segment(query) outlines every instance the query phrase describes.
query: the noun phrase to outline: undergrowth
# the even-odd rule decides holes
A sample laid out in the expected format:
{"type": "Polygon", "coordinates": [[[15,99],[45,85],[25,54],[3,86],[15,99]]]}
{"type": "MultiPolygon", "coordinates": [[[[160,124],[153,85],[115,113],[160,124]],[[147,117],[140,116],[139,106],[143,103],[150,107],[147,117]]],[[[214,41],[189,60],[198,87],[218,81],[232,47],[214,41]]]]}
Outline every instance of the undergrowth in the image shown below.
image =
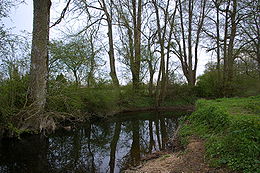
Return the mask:
{"type": "MultiPolygon", "coordinates": [[[[92,116],[98,116],[102,117],[115,114],[121,111],[147,107],[149,108],[155,106],[155,93],[149,93],[147,85],[141,85],[138,90],[133,90],[132,85],[122,86],[118,88],[109,85],[99,86],[94,88],[80,85],[66,80],[62,78],[58,78],[48,81],[47,103],[44,111],[40,113],[43,117],[48,117],[49,120],[58,124],[62,121],[72,121],[88,119],[92,116]]],[[[7,128],[7,131],[22,133],[24,131],[19,131],[21,125],[17,125],[22,123],[26,120],[31,121],[25,125],[32,123],[34,128],[34,126],[38,126],[37,122],[40,118],[38,114],[33,113],[32,103],[30,103],[28,85],[29,77],[27,74],[26,76],[0,81],[0,137],[7,128]],[[31,119],[32,115],[36,119],[31,119]]],[[[192,87],[186,92],[180,92],[181,94],[177,95],[170,90],[166,95],[165,101],[161,106],[188,105],[193,104],[196,98],[195,96],[191,96],[192,87]]],[[[188,86],[183,86],[177,90],[185,89],[188,86]]]]}
{"type": "Polygon", "coordinates": [[[196,104],[196,111],[191,116],[187,118],[186,123],[183,123],[183,126],[180,132],[182,142],[187,144],[187,136],[196,135],[206,140],[206,153],[211,165],[216,167],[226,165],[233,170],[242,171],[246,173],[253,173],[260,172],[259,166],[260,162],[259,160],[260,156],[260,115],[259,111],[260,101],[260,96],[254,96],[256,97],[242,98],[221,99],[213,100],[198,100],[196,104]]]}

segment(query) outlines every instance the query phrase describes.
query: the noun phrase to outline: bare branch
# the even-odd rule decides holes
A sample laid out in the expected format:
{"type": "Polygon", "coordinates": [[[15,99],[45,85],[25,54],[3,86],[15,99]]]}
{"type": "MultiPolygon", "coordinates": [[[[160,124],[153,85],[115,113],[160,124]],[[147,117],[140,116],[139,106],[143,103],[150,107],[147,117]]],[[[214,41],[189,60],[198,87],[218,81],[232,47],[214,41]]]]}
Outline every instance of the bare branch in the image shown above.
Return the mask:
{"type": "Polygon", "coordinates": [[[68,8],[71,1],[72,0],[68,0],[68,1],[64,9],[63,9],[59,18],[55,23],[50,26],[50,28],[51,28],[60,23],[65,16],[65,14],[68,8]]]}

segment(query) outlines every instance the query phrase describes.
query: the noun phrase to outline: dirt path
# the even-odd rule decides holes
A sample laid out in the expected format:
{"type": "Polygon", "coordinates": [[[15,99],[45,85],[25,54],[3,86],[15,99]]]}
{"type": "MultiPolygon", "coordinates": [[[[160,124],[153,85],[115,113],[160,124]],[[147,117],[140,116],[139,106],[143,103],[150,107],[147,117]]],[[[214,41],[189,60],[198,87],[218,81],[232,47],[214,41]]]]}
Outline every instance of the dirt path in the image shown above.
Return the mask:
{"type": "Polygon", "coordinates": [[[212,168],[207,164],[206,164],[204,156],[205,156],[205,149],[203,141],[201,139],[195,138],[194,137],[189,140],[189,143],[185,151],[182,151],[175,153],[168,154],[156,159],[148,161],[141,166],[137,168],[133,168],[130,170],[125,171],[125,173],[232,173],[226,169],[222,168],[212,168]]]}

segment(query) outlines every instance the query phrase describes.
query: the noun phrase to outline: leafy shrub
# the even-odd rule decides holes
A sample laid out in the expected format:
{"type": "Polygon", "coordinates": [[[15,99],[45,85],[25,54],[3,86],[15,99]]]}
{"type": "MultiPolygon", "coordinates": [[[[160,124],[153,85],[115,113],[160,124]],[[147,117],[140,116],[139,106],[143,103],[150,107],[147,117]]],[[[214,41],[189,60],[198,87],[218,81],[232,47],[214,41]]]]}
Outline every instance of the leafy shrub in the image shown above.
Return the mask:
{"type": "Polygon", "coordinates": [[[6,126],[7,123],[12,116],[19,112],[20,109],[24,107],[24,105],[26,102],[28,85],[27,84],[28,78],[26,75],[25,77],[12,79],[4,80],[6,81],[1,82],[0,87],[0,119],[0,123],[2,127],[6,126]]]}
{"type": "Polygon", "coordinates": [[[118,110],[117,104],[118,100],[118,91],[116,90],[110,89],[112,90],[100,89],[89,89],[91,90],[86,90],[84,93],[83,100],[87,110],[92,113],[106,114],[118,110]]]}
{"type": "Polygon", "coordinates": [[[196,87],[188,85],[189,84],[173,84],[169,86],[168,87],[167,91],[164,105],[168,106],[169,105],[194,105],[197,98],[196,87]]]}
{"type": "Polygon", "coordinates": [[[220,82],[218,80],[218,75],[216,70],[214,71],[212,71],[206,72],[202,75],[198,77],[198,79],[196,87],[197,93],[199,97],[214,98],[220,97],[223,95],[222,91],[222,87],[220,82]]]}
{"type": "Polygon", "coordinates": [[[60,83],[54,81],[51,85],[48,98],[47,110],[51,111],[64,112],[73,114],[77,114],[80,116],[85,115],[85,113],[96,114],[104,114],[109,113],[118,109],[117,104],[119,98],[117,89],[85,88],[81,88],[77,85],[69,84],[64,85],[60,83]]]}

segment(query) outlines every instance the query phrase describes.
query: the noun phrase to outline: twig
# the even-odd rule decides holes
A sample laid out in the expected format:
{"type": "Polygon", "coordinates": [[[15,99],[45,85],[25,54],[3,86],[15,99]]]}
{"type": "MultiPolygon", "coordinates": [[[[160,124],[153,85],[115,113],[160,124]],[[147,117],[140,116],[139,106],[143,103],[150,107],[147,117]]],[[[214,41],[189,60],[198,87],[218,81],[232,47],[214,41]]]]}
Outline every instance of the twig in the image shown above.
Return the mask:
{"type": "Polygon", "coordinates": [[[51,28],[60,23],[65,16],[65,14],[68,8],[71,1],[72,0],[69,0],[66,5],[64,9],[63,9],[59,18],[55,23],[50,26],[50,28],[51,28]]]}

